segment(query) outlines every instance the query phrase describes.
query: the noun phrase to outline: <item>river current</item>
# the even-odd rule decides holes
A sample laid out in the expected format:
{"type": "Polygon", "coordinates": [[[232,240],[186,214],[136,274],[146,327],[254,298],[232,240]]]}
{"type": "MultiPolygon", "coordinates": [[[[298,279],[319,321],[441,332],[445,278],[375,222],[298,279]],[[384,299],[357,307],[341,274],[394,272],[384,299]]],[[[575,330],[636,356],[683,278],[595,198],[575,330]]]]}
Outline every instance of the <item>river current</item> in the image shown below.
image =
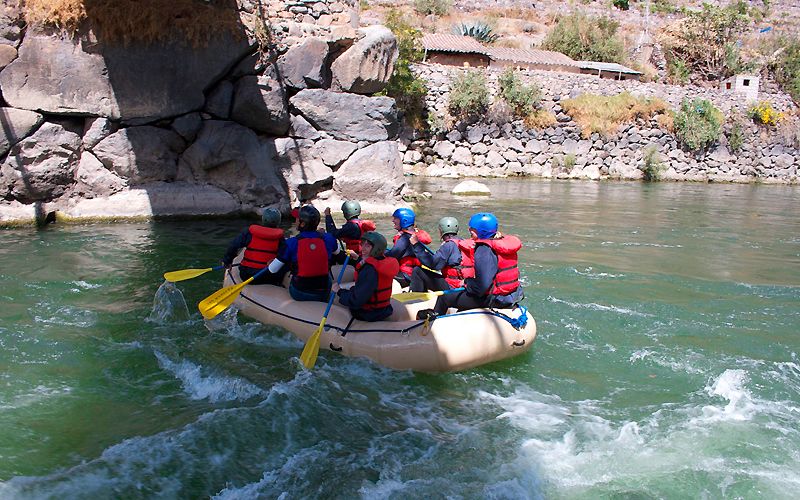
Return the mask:
{"type": "MultiPolygon", "coordinates": [[[[165,271],[217,265],[229,241],[251,222],[244,219],[77,225],[0,231],[0,498],[5,499],[524,499],[791,499],[800,487],[800,188],[790,186],[487,180],[493,196],[460,198],[447,194],[457,180],[411,180],[415,189],[435,193],[418,210],[418,225],[435,235],[439,217],[456,216],[466,237],[466,220],[478,210],[496,213],[503,231],[523,239],[520,265],[526,296],[524,303],[537,320],[538,335],[530,351],[514,358],[452,375],[389,371],[369,361],[322,351],[312,373],[296,369],[303,344],[286,332],[232,312],[206,324],[196,309],[199,301],[222,286],[218,270],[181,283],[154,301],[165,271]]],[[[391,237],[391,219],[375,218],[379,230],[391,237]]]]}

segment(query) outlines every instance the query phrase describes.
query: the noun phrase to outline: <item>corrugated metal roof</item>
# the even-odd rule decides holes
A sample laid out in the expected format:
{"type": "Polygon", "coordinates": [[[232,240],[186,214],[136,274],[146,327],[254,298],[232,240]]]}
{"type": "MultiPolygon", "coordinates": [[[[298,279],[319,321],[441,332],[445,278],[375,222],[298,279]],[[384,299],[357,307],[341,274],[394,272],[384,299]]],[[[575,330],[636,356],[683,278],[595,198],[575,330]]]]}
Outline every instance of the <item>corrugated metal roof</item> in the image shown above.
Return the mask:
{"type": "Polygon", "coordinates": [[[632,74],[643,74],[643,73],[619,64],[615,63],[588,61],[576,61],[577,65],[583,69],[590,69],[598,71],[603,71],[632,74]]]}
{"type": "Polygon", "coordinates": [[[486,48],[480,43],[473,38],[469,37],[449,34],[425,34],[419,41],[422,46],[428,50],[448,52],[477,53],[484,54],[486,48]]]}
{"type": "Polygon", "coordinates": [[[499,47],[484,47],[485,53],[495,60],[501,60],[517,62],[549,65],[576,66],[576,62],[563,53],[543,50],[529,49],[519,49],[499,47]]]}

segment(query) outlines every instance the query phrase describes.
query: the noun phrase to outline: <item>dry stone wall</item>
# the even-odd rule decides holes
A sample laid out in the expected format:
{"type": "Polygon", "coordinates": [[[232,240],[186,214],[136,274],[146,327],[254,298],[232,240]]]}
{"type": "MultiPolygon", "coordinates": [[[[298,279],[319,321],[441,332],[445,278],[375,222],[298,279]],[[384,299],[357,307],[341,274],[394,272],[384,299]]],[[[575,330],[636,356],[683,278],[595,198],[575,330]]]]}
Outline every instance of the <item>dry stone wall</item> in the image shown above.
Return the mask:
{"type": "MultiPolygon", "coordinates": [[[[457,177],[462,176],[500,177],[522,175],[550,178],[642,180],[648,151],[655,150],[652,158],[660,168],[659,177],[664,180],[739,182],[797,183],[800,166],[800,154],[794,145],[788,144],[776,133],[746,120],[742,121],[744,142],[735,153],[730,149],[725,135],[708,151],[695,153],[684,150],[678,139],[654,119],[640,119],[620,126],[613,137],[603,137],[596,133],[584,139],[577,125],[561,108],[560,101],[587,93],[612,96],[627,90],[636,95],[663,99],[676,111],[683,99],[703,98],[710,101],[728,117],[735,112],[745,116],[748,106],[744,96],[732,92],[694,87],[676,87],[661,84],[606,80],[592,76],[542,71],[520,71],[524,84],[536,83],[542,91],[542,105],[556,116],[557,124],[544,130],[530,130],[519,120],[500,124],[484,119],[474,123],[461,122],[448,132],[429,139],[406,133],[402,144],[405,172],[414,175],[457,177]]],[[[450,74],[460,68],[421,64],[414,67],[418,74],[428,82],[429,92],[427,104],[432,113],[440,117],[446,112],[450,74]]],[[[789,96],[778,94],[759,94],[759,99],[769,101],[774,109],[785,112],[796,109],[789,96]]],[[[490,91],[496,93],[498,70],[487,70],[490,91]]]]}

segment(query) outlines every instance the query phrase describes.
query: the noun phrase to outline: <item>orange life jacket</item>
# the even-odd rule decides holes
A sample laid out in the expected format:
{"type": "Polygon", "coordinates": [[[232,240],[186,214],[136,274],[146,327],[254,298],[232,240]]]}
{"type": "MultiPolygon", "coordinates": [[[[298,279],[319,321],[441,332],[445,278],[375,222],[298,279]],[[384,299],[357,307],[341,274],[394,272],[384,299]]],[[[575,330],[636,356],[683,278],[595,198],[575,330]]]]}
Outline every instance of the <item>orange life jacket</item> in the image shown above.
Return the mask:
{"type": "MultiPolygon", "coordinates": [[[[361,236],[368,231],[374,231],[376,228],[375,224],[371,221],[367,220],[356,219],[352,219],[347,222],[352,222],[359,226],[361,236]]],[[[346,244],[346,248],[360,254],[361,248],[361,238],[359,237],[358,239],[346,238],[342,238],[342,241],[346,244]]]]}
{"type": "Polygon", "coordinates": [[[256,225],[252,225],[248,228],[252,236],[251,242],[247,246],[241,263],[245,266],[257,269],[262,269],[268,266],[277,255],[280,241],[284,234],[283,229],[272,228],[256,225]]]}
{"type": "Polygon", "coordinates": [[[328,253],[323,239],[319,236],[315,236],[310,238],[298,234],[297,267],[298,271],[296,276],[306,278],[323,276],[329,274],[329,262],[328,253]]]}
{"type": "Polygon", "coordinates": [[[390,305],[392,292],[393,280],[400,268],[398,261],[392,257],[385,257],[379,260],[373,257],[369,257],[356,265],[355,278],[357,280],[358,271],[365,263],[373,266],[376,270],[378,274],[378,285],[376,289],[363,307],[363,309],[373,310],[383,308],[390,305]]]}
{"type": "MultiPolygon", "coordinates": [[[[413,249],[409,249],[410,255],[403,256],[399,257],[400,270],[409,276],[413,270],[413,268],[421,265],[420,261],[416,258],[413,249]]],[[[426,231],[419,229],[414,230],[406,228],[404,228],[395,235],[393,241],[395,245],[404,232],[410,235],[416,233],[418,238],[421,243],[426,244],[432,243],[432,240],[430,236],[426,231]]]]}
{"type": "Polygon", "coordinates": [[[452,288],[459,288],[464,286],[464,278],[475,277],[473,251],[474,253],[474,241],[470,239],[465,240],[456,238],[449,238],[444,241],[453,241],[457,245],[461,253],[461,261],[459,265],[453,267],[446,265],[441,269],[442,275],[452,288]]]}
{"type": "Polygon", "coordinates": [[[493,280],[492,285],[486,294],[501,295],[507,295],[515,291],[519,286],[518,252],[522,245],[518,237],[511,235],[505,235],[500,238],[494,239],[483,239],[475,240],[475,249],[479,243],[490,246],[498,258],[498,270],[493,280]]]}

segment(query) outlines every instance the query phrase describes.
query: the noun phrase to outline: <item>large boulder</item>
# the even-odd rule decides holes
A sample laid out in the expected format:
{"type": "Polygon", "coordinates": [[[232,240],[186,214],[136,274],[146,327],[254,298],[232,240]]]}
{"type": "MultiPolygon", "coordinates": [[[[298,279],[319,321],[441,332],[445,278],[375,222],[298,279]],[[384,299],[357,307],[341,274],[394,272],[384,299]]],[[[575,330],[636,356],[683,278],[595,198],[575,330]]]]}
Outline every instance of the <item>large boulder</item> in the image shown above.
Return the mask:
{"type": "Polygon", "coordinates": [[[76,172],[76,192],[86,198],[92,198],[111,195],[124,189],[128,186],[127,181],[115,173],[106,168],[100,160],[88,151],[84,151],[81,155],[79,163],[76,172]]]}
{"type": "Polygon", "coordinates": [[[151,126],[139,126],[122,129],[110,135],[98,143],[92,151],[105,167],[128,181],[132,185],[148,183],[158,181],[170,181],[174,179],[177,172],[178,156],[186,145],[178,134],[171,130],[167,130],[151,126]]]}
{"type": "Polygon", "coordinates": [[[331,66],[332,77],[334,85],[346,92],[365,94],[371,94],[378,92],[384,88],[394,69],[394,65],[399,53],[397,39],[389,29],[379,24],[358,29],[357,34],[363,37],[338,57],[331,66]]]}
{"type": "Polygon", "coordinates": [[[207,46],[198,48],[188,44],[168,44],[133,42],[127,45],[98,43],[90,31],[78,39],[71,39],[68,35],[46,33],[42,28],[30,27],[19,49],[19,56],[0,72],[0,85],[5,100],[13,107],[50,113],[96,115],[133,124],[147,123],[201,109],[205,100],[204,92],[225,75],[250,49],[245,37],[223,36],[211,40],[207,46]]]}
{"type": "Polygon", "coordinates": [[[61,196],[68,188],[74,184],[75,170],[78,162],[81,139],[78,134],[68,131],[62,125],[46,122],[35,133],[19,142],[11,148],[5,161],[0,168],[0,198],[5,197],[19,200],[24,203],[50,200],[61,196]]]}
{"type": "Polygon", "coordinates": [[[286,85],[295,89],[318,88],[325,87],[327,79],[325,62],[328,56],[329,48],[328,43],[318,38],[312,37],[292,47],[284,54],[278,58],[277,65],[281,76],[286,85]]]}
{"type": "Polygon", "coordinates": [[[179,162],[179,179],[198,184],[211,184],[235,196],[241,203],[260,206],[284,202],[288,199],[287,186],[273,164],[269,141],[262,142],[254,131],[235,123],[226,121],[206,120],[203,124],[194,143],[183,153],[179,162]]]}
{"type": "Polygon", "coordinates": [[[0,120],[2,124],[0,131],[0,156],[4,155],[15,144],[28,135],[43,122],[43,115],[30,111],[4,107],[0,109],[0,120]]]}
{"type": "Polygon", "coordinates": [[[286,133],[290,125],[290,119],[287,106],[286,93],[277,76],[274,67],[270,66],[263,76],[245,76],[238,80],[235,86],[232,108],[230,115],[231,119],[245,126],[261,132],[279,136],[286,133]]]}
{"type": "Polygon", "coordinates": [[[300,140],[289,138],[275,138],[264,142],[269,149],[273,162],[281,172],[289,190],[291,204],[295,204],[303,200],[315,198],[318,192],[331,188],[333,180],[333,170],[319,159],[314,156],[313,142],[308,140],[300,140]]]}
{"type": "Polygon", "coordinates": [[[355,142],[362,141],[376,142],[394,138],[398,133],[399,127],[395,100],[388,97],[369,97],[317,89],[308,89],[300,92],[289,100],[294,109],[316,128],[326,132],[336,139],[355,142]]]}
{"type": "Polygon", "coordinates": [[[352,199],[376,202],[385,202],[392,199],[398,199],[405,184],[403,173],[402,160],[396,141],[383,141],[368,146],[353,153],[334,174],[333,189],[342,200],[352,199]]]}

